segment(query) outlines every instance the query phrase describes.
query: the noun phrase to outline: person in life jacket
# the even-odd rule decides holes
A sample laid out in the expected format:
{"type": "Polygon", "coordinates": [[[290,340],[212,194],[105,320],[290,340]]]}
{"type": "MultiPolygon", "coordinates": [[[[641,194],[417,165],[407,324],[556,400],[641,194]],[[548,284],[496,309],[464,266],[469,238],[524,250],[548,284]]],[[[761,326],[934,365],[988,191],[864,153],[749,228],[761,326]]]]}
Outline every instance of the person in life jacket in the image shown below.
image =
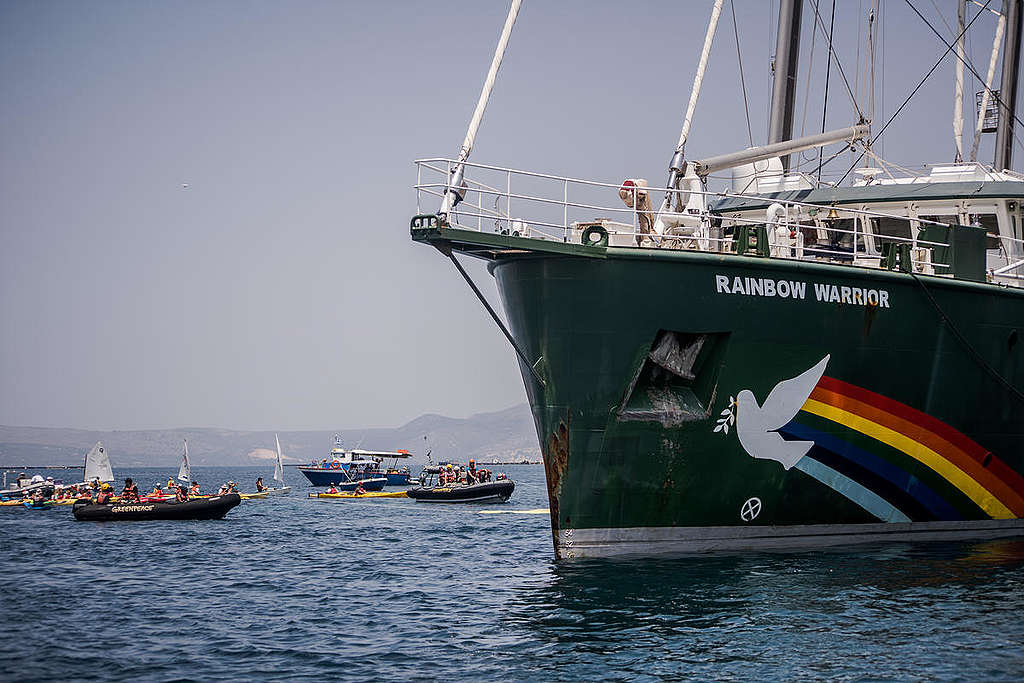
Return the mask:
{"type": "Polygon", "coordinates": [[[176,490],[176,495],[175,497],[177,502],[188,502],[188,492],[184,485],[179,485],[176,490]]]}
{"type": "Polygon", "coordinates": [[[169,475],[166,487],[167,489],[171,489],[175,488],[176,485],[173,477],[169,475]]]}
{"type": "Polygon", "coordinates": [[[366,493],[365,489],[363,487],[361,482],[358,482],[353,492],[355,496],[356,495],[362,495],[366,493]]]}
{"type": "Polygon", "coordinates": [[[189,491],[189,495],[196,496],[200,495],[200,484],[196,481],[192,481],[190,490],[189,491]]]}
{"type": "Polygon", "coordinates": [[[131,478],[126,478],[124,486],[121,493],[122,502],[133,502],[139,500],[139,493],[137,485],[136,486],[131,478]]]}
{"type": "Polygon", "coordinates": [[[329,488],[328,487],[327,493],[332,494],[336,494],[339,492],[335,485],[332,483],[329,488]]]}
{"type": "Polygon", "coordinates": [[[165,494],[164,493],[159,483],[156,483],[150,495],[152,496],[161,497],[165,494]]]}
{"type": "Polygon", "coordinates": [[[96,497],[96,502],[102,505],[109,504],[112,496],[111,488],[109,484],[104,483],[100,489],[96,497]]]}
{"type": "Polygon", "coordinates": [[[478,474],[476,468],[475,459],[470,459],[466,477],[467,481],[467,484],[473,484],[477,483],[478,478],[478,474]]]}

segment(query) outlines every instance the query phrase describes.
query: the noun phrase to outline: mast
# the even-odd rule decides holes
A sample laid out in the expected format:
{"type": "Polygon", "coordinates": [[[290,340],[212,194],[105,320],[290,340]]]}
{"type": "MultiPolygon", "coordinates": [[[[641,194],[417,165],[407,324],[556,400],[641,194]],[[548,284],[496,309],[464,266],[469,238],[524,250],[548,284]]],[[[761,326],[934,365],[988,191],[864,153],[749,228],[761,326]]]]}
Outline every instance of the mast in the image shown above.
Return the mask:
{"type": "MultiPolygon", "coordinates": [[[[681,180],[685,173],[685,148],[697,102],[700,92],[713,41],[716,31],[724,0],[715,0],[707,30],[685,115],[683,125],[677,145],[669,166],[669,177],[666,185],[667,191],[658,215],[668,212],[672,209],[673,199],[678,200],[678,195],[673,194],[672,190],[678,189],[681,180]]],[[[660,229],[656,226],[656,231],[660,233],[660,229]]],[[[659,218],[658,226],[662,226],[659,218]]]]}
{"type": "Polygon", "coordinates": [[[956,51],[957,56],[953,128],[956,151],[955,160],[959,164],[963,159],[963,146],[962,142],[963,124],[964,69],[965,57],[965,24],[966,0],[958,0],[957,7],[958,17],[956,51]]]}
{"type": "Polygon", "coordinates": [[[977,124],[975,130],[970,159],[971,163],[977,161],[977,157],[981,136],[984,131],[984,121],[992,92],[991,88],[994,81],[995,71],[1006,23],[1005,14],[998,14],[997,26],[991,52],[990,59],[982,96],[979,108],[977,124]]]}
{"type": "Polygon", "coordinates": [[[464,181],[464,163],[471,153],[480,124],[493,87],[514,25],[521,5],[522,0],[512,0],[510,8],[484,84],[471,120],[455,166],[452,170],[448,190],[443,199],[439,213],[446,214],[461,200],[460,190],[464,181]]]}
{"type": "Polygon", "coordinates": [[[1012,161],[1014,121],[1017,92],[1018,74],[1020,59],[1021,27],[1021,0],[1003,0],[1003,14],[1006,18],[1006,28],[1005,43],[999,100],[999,119],[996,134],[994,167],[998,172],[1010,168],[1012,161]]]}
{"type": "MultiPolygon", "coordinates": [[[[781,0],[780,4],[774,73],[769,128],[768,145],[792,139],[793,118],[797,79],[797,70],[799,51],[802,8],[803,0],[781,0]]],[[[781,158],[784,169],[788,171],[791,158],[787,155],[781,158]]]]}

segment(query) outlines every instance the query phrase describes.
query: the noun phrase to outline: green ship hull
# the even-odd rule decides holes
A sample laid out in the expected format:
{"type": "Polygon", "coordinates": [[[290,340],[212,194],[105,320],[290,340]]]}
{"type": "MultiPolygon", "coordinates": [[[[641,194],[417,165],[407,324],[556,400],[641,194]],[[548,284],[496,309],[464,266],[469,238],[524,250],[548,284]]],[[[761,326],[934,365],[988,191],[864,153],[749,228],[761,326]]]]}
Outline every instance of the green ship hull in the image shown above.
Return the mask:
{"type": "Polygon", "coordinates": [[[520,363],[545,462],[555,554],[560,558],[668,554],[756,548],[814,546],[898,538],[975,538],[1024,534],[1024,291],[960,280],[846,266],[713,253],[575,245],[436,227],[413,227],[413,239],[487,259],[501,296],[511,334],[533,367],[520,363]]]}

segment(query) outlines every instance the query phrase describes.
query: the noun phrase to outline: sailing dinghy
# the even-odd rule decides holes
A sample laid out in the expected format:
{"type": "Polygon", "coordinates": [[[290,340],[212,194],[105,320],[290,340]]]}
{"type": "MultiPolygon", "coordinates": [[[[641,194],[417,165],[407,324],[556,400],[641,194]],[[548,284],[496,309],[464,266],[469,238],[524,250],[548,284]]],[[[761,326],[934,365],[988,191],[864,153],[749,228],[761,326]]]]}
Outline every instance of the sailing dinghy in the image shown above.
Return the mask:
{"type": "Polygon", "coordinates": [[[284,474],[281,448],[279,438],[275,433],[276,453],[276,459],[273,480],[279,484],[279,486],[266,489],[262,492],[270,496],[289,494],[292,487],[284,485],[284,474]]]}

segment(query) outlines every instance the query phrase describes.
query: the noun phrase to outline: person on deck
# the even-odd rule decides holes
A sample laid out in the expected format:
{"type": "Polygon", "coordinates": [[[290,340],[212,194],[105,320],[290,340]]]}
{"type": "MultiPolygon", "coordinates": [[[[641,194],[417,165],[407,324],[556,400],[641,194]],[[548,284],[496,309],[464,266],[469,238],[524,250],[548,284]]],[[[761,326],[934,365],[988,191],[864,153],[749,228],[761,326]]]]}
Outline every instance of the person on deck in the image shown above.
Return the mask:
{"type": "Polygon", "coordinates": [[[163,497],[164,493],[159,483],[154,485],[153,491],[150,494],[150,496],[159,497],[163,497]]]}
{"type": "Polygon", "coordinates": [[[196,481],[192,481],[191,486],[189,493],[192,496],[196,496],[200,495],[200,484],[196,481]]]}
{"type": "Polygon", "coordinates": [[[175,497],[177,502],[188,502],[188,491],[184,485],[179,485],[176,490],[176,495],[175,497]]]}
{"type": "Polygon", "coordinates": [[[478,479],[475,461],[474,459],[470,459],[466,477],[466,483],[471,485],[477,483],[477,479],[478,479]]]}
{"type": "Polygon", "coordinates": [[[176,486],[175,479],[171,476],[169,476],[168,479],[166,487],[168,489],[174,489],[176,486]]]}
{"type": "Polygon", "coordinates": [[[261,492],[267,490],[267,488],[263,482],[262,477],[258,477],[255,484],[257,492],[261,492]]]}

